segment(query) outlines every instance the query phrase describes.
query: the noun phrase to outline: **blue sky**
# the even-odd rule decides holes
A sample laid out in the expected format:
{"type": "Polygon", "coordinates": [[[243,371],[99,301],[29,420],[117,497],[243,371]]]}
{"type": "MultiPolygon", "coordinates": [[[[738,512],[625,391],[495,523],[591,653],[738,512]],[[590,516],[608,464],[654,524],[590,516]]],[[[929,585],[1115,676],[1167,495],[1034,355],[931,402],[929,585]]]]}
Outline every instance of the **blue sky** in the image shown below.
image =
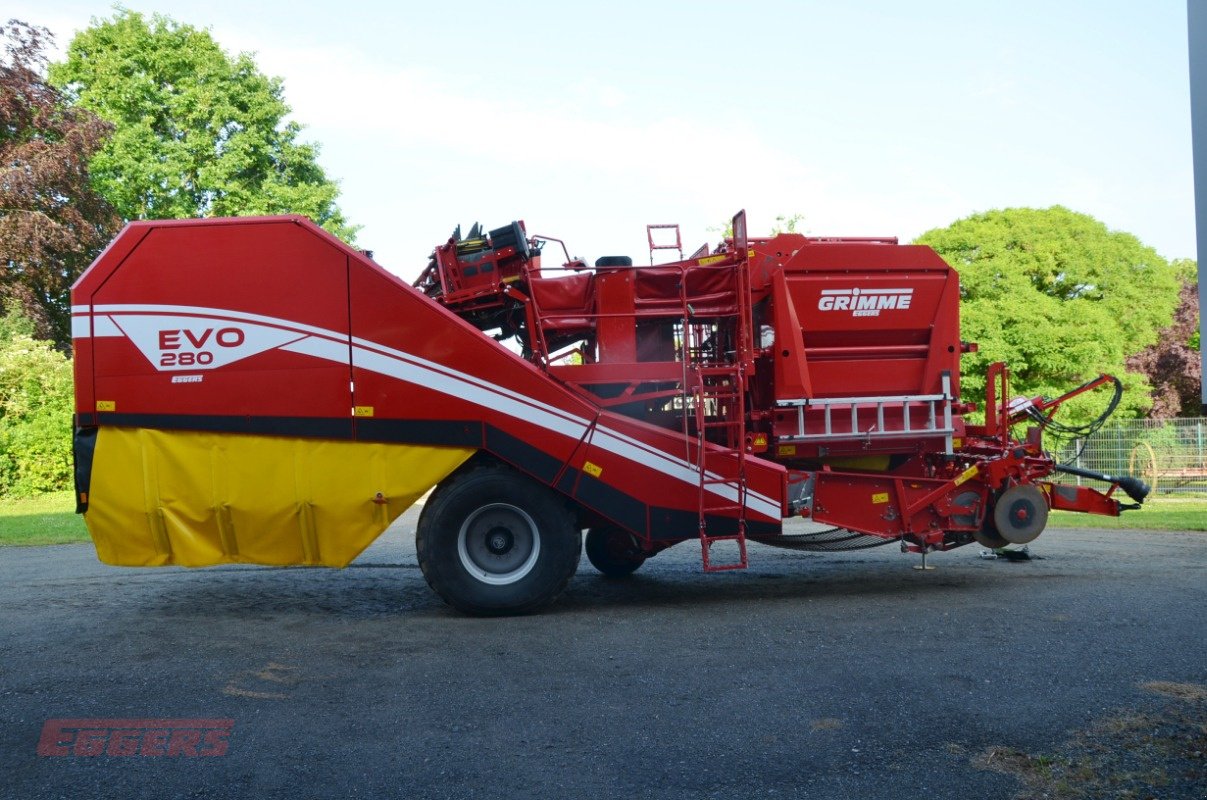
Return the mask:
{"type": "MultiPolygon", "coordinates": [[[[458,222],[498,226],[522,217],[531,231],[565,238],[575,255],[628,254],[646,260],[645,223],[679,222],[688,248],[717,237],[715,230],[738,208],[748,209],[752,233],[767,232],[777,215],[803,214],[803,229],[816,235],[894,235],[907,239],[978,211],[1001,207],[1065,205],[1135,234],[1167,257],[1195,257],[1185,4],[1180,0],[1150,2],[676,2],[344,2],[128,1],[125,6],[209,28],[228,51],[254,51],[264,72],[282,77],[295,117],[322,147],[321,164],[342,186],[341,206],[383,265],[410,278],[458,222]]],[[[106,3],[8,1],[6,15],[51,27],[63,44],[92,17],[112,14],[106,3]]]]}

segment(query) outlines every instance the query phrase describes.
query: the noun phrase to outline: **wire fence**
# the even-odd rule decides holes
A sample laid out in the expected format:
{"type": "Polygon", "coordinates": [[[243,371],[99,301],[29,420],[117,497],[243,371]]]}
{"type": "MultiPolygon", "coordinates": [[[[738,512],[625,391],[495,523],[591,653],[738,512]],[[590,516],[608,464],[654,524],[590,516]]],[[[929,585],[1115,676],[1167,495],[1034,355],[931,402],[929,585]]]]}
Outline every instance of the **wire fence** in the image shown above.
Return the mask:
{"type": "MultiPolygon", "coordinates": [[[[1142,478],[1158,493],[1178,494],[1207,493],[1207,417],[1159,420],[1124,420],[1109,422],[1092,437],[1068,441],[1056,452],[1059,462],[1116,475],[1131,475],[1142,478]]],[[[1062,483],[1081,483],[1084,479],[1059,474],[1052,477],[1062,483]]]]}

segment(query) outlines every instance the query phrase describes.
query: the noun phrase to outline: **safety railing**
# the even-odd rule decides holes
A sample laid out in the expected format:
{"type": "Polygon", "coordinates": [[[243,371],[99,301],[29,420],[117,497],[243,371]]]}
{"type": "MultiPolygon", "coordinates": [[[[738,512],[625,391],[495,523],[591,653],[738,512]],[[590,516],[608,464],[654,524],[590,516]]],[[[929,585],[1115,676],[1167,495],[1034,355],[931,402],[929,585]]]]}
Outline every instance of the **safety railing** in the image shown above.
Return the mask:
{"type": "Polygon", "coordinates": [[[950,376],[943,374],[940,394],[795,399],[777,402],[777,407],[785,409],[795,409],[797,426],[794,432],[779,439],[786,443],[861,439],[868,440],[914,436],[945,436],[947,453],[952,452],[953,416],[950,376]],[[821,411],[822,431],[810,431],[806,424],[811,417],[807,412],[814,409],[821,411]],[[899,426],[895,415],[885,411],[900,411],[899,426]]]}

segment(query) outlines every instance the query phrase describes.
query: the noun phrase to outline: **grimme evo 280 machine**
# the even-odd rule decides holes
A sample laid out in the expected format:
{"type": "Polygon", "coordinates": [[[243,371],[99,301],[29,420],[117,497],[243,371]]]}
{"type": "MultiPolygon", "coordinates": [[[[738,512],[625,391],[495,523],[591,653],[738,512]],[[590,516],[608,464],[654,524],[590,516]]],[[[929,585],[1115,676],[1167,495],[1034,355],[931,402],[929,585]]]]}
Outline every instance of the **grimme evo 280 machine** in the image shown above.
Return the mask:
{"type": "Polygon", "coordinates": [[[428,582],[448,603],[468,613],[499,614],[529,611],[555,598],[578,567],[584,537],[589,560],[607,576],[627,575],[664,548],[690,539],[701,544],[705,572],[744,568],[748,540],[801,549],[844,549],[896,541],[908,552],[943,551],[977,541],[992,548],[1034,540],[1052,508],[1113,515],[1144,500],[1141,482],[1061,466],[1043,449],[1041,433],[1067,398],[1113,381],[1104,375],[1058,398],[1009,398],[1007,368],[993,365],[979,425],[964,418],[976,406],[960,396],[960,355],[976,347],[960,340],[958,275],[932,249],[879,238],[748,237],[742,212],[726,242],[670,263],[636,267],[628,257],[573,260],[559,239],[529,235],[523,223],[450,237],[412,287],[302,217],[135,222],[126,228],[73,287],[77,501],[103,562],[120,565],[346,565],[430,488],[416,531],[419,563],[428,582]],[[1106,492],[1045,480],[1060,468],[1110,484],[1106,492]],[[787,535],[781,523],[791,516],[830,526],[812,535],[787,535]],[[555,242],[566,255],[560,269],[542,268],[542,250],[555,242]],[[1112,495],[1120,488],[1136,502],[1126,506],[1112,495]]]}

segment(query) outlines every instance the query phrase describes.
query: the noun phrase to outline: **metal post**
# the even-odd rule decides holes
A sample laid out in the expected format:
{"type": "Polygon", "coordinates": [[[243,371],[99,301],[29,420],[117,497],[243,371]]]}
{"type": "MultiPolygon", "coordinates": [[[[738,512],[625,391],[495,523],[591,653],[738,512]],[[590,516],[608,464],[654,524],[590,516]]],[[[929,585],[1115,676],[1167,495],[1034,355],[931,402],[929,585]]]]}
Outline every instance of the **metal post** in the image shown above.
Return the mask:
{"type": "Polygon", "coordinates": [[[1196,423],[1197,462],[1195,466],[1201,469],[1207,466],[1207,458],[1204,453],[1204,447],[1203,424],[1201,420],[1196,423]]]}
{"type": "MultiPolygon", "coordinates": [[[[1207,319],[1202,313],[1203,300],[1207,293],[1207,266],[1202,257],[1207,254],[1207,4],[1197,0],[1187,0],[1190,89],[1197,239],[1198,278],[1200,315],[1200,341],[1207,341],[1207,319]]],[[[1202,381],[1201,393],[1202,412],[1207,414],[1207,381],[1202,381]]],[[[1207,376],[1207,349],[1201,348],[1202,374],[1207,376]]]]}

